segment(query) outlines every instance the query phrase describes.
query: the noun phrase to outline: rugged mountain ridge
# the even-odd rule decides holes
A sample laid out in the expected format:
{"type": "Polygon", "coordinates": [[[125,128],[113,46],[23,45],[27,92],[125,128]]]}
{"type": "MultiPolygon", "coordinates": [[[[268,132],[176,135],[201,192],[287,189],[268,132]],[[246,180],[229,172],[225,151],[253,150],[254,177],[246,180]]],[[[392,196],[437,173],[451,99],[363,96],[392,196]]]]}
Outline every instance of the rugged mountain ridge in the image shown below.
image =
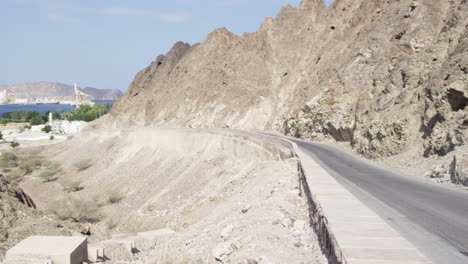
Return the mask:
{"type": "Polygon", "coordinates": [[[444,155],[466,142],[468,121],[465,109],[468,99],[467,85],[468,81],[467,0],[406,0],[394,1],[336,0],[328,9],[321,0],[305,0],[296,8],[286,5],[274,19],[268,17],[257,32],[236,36],[224,28],[211,32],[203,43],[194,45],[179,42],[164,56],[160,56],[149,66],[138,73],[126,94],[114,107],[105,123],[113,127],[152,126],[191,127],[224,127],[278,131],[301,138],[332,140],[349,142],[360,153],[369,158],[383,157],[408,152],[418,155],[444,155]]]}
{"type": "MultiPolygon", "coordinates": [[[[65,99],[74,100],[75,93],[73,85],[69,85],[61,83],[51,82],[38,82],[34,83],[20,83],[9,86],[4,85],[0,87],[1,90],[7,89],[15,92],[15,98],[26,98],[32,101],[43,98],[53,98],[67,100],[65,99]]],[[[123,94],[120,90],[116,89],[113,90],[109,89],[99,89],[88,87],[86,88],[79,88],[79,89],[92,97],[92,100],[115,100],[121,97],[123,94]]]]}

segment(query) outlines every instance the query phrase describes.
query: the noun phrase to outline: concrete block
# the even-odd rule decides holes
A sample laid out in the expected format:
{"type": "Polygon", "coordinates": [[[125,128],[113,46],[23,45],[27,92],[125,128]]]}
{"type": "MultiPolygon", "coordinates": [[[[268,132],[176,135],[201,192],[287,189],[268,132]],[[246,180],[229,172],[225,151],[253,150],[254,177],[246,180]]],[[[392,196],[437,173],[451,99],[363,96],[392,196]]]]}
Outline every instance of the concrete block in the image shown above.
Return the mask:
{"type": "Polygon", "coordinates": [[[100,247],[92,246],[88,246],[88,260],[92,262],[97,262],[101,261],[105,259],[104,250],[104,248],[100,247]]]}
{"type": "Polygon", "coordinates": [[[85,261],[87,261],[88,254],[87,241],[87,237],[45,236],[30,236],[6,252],[5,261],[23,259],[38,259],[36,260],[50,259],[55,264],[80,264],[85,261]]]}
{"type": "Polygon", "coordinates": [[[96,244],[93,244],[92,247],[97,248],[101,248],[101,251],[98,252],[100,258],[104,258],[113,261],[117,260],[121,261],[125,261],[130,260],[131,256],[137,251],[135,242],[123,239],[112,239],[110,240],[102,241],[96,244]],[[105,253],[104,251],[105,248],[105,253]]]}

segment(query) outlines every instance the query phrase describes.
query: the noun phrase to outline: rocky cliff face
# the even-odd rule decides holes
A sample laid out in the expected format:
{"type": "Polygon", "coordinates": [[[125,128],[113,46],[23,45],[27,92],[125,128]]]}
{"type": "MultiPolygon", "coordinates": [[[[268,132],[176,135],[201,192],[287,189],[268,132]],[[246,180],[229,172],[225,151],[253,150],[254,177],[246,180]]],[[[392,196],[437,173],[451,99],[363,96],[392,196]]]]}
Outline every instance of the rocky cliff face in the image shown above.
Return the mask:
{"type": "Polygon", "coordinates": [[[299,7],[285,6],[275,19],[267,18],[257,32],[237,36],[222,28],[211,33],[203,43],[192,46],[178,42],[167,55],[158,57],[151,65],[139,72],[126,94],[114,107],[106,123],[115,127],[141,126],[218,127],[281,131],[288,135],[310,139],[323,139],[349,142],[360,153],[370,158],[385,157],[408,151],[420,155],[443,155],[466,142],[468,121],[465,109],[468,99],[468,51],[467,24],[468,4],[466,0],[403,0],[395,1],[337,0],[328,9],[321,0],[304,0],[299,7]]]}
{"type": "MultiPolygon", "coordinates": [[[[9,91],[14,92],[16,98],[26,98],[33,102],[37,99],[48,98],[52,98],[64,100],[74,100],[75,96],[74,91],[74,86],[60,83],[50,82],[38,82],[36,83],[20,83],[9,86],[0,86],[0,90],[8,89],[9,91]]],[[[79,89],[92,97],[92,100],[116,100],[124,94],[120,90],[100,89],[93,88],[87,87],[89,88],[79,89]]]]}

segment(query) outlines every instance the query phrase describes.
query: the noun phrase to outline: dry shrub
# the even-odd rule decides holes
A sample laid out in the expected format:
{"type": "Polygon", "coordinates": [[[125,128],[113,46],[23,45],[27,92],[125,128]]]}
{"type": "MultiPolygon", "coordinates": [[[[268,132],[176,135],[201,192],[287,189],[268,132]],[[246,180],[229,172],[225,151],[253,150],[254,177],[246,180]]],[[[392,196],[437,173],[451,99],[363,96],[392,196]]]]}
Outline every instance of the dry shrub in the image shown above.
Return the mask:
{"type": "Polygon", "coordinates": [[[156,208],[156,205],[151,205],[153,204],[149,205],[148,205],[143,209],[144,213],[149,213],[153,212],[156,208]]]}
{"type": "Polygon", "coordinates": [[[15,153],[9,152],[4,152],[0,157],[0,166],[4,168],[17,167],[18,165],[18,158],[15,153]]]}
{"type": "Polygon", "coordinates": [[[71,180],[64,183],[66,184],[62,185],[64,186],[64,190],[68,192],[76,192],[81,190],[85,187],[82,186],[82,182],[79,180],[71,180]]]}
{"type": "Polygon", "coordinates": [[[107,229],[111,230],[117,227],[118,223],[117,225],[117,222],[111,217],[109,218],[105,221],[105,225],[107,229]]]}
{"type": "Polygon", "coordinates": [[[82,171],[86,170],[92,166],[93,165],[91,160],[84,160],[74,163],[74,165],[77,169],[78,171],[82,171]]]}
{"type": "Polygon", "coordinates": [[[120,202],[124,197],[124,195],[120,192],[116,190],[108,190],[107,192],[99,194],[94,196],[93,199],[98,206],[101,207],[110,204],[114,204],[120,202]]]}
{"type": "Polygon", "coordinates": [[[20,164],[19,168],[25,171],[25,174],[29,174],[33,172],[35,168],[34,163],[31,161],[25,161],[20,164]]]}
{"type": "Polygon", "coordinates": [[[40,173],[39,177],[43,179],[45,183],[46,182],[50,182],[53,181],[57,179],[55,176],[57,172],[53,170],[47,170],[41,173],[40,173]]]}
{"type": "Polygon", "coordinates": [[[66,196],[56,201],[49,206],[48,210],[52,213],[56,215],[60,220],[68,220],[70,219],[76,222],[83,223],[94,223],[99,221],[102,217],[99,209],[96,204],[89,200],[79,199],[70,196],[66,196]]]}
{"type": "Polygon", "coordinates": [[[112,204],[120,202],[124,197],[124,195],[118,191],[116,190],[110,190],[107,194],[107,199],[108,203],[112,204]]]}
{"type": "Polygon", "coordinates": [[[28,162],[32,164],[32,166],[37,167],[43,166],[42,165],[43,162],[42,157],[38,156],[40,155],[34,154],[30,154],[30,155],[23,157],[22,157],[19,159],[23,162],[28,162]]]}
{"type": "Polygon", "coordinates": [[[57,173],[62,171],[62,169],[59,163],[51,161],[46,161],[44,165],[46,166],[48,170],[56,171],[57,173]]]}
{"type": "Polygon", "coordinates": [[[18,159],[16,155],[12,152],[6,152],[1,154],[1,159],[7,161],[16,160],[18,159]]]}

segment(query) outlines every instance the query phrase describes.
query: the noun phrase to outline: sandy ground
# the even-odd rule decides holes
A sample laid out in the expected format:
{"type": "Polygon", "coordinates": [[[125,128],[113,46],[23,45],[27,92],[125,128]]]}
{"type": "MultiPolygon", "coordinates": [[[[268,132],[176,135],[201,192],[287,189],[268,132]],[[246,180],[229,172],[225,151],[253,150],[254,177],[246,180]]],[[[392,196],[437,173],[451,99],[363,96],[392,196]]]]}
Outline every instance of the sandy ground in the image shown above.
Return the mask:
{"type": "MultiPolygon", "coordinates": [[[[45,183],[34,174],[22,181],[21,186],[33,199],[40,210],[52,212],[64,201],[72,200],[79,201],[80,206],[72,209],[76,211],[84,210],[87,215],[97,218],[89,224],[92,234],[89,240],[94,243],[110,239],[112,235],[129,236],[137,232],[166,228],[174,229],[175,234],[160,241],[155,249],[122,258],[123,264],[131,261],[138,263],[213,263],[221,261],[227,263],[326,263],[314,233],[310,228],[305,197],[300,195],[297,165],[297,161],[287,149],[241,137],[202,132],[198,133],[148,128],[135,130],[97,130],[89,131],[58,144],[36,148],[43,157],[56,164],[60,164],[60,172],[56,181],[45,183]],[[76,192],[68,193],[63,190],[71,181],[78,181],[82,189],[76,192]]],[[[112,259],[110,263],[117,263],[119,259],[112,259]]]]}
{"type": "Polygon", "coordinates": [[[14,126],[10,127],[0,127],[0,131],[2,132],[3,136],[4,142],[0,143],[0,152],[9,151],[11,150],[10,142],[15,141],[21,144],[18,148],[35,147],[53,144],[61,142],[66,140],[67,136],[62,135],[58,135],[46,133],[42,131],[34,131],[27,129],[21,132],[21,126],[14,126]],[[50,140],[50,135],[54,135],[54,140],[50,140]]]}

